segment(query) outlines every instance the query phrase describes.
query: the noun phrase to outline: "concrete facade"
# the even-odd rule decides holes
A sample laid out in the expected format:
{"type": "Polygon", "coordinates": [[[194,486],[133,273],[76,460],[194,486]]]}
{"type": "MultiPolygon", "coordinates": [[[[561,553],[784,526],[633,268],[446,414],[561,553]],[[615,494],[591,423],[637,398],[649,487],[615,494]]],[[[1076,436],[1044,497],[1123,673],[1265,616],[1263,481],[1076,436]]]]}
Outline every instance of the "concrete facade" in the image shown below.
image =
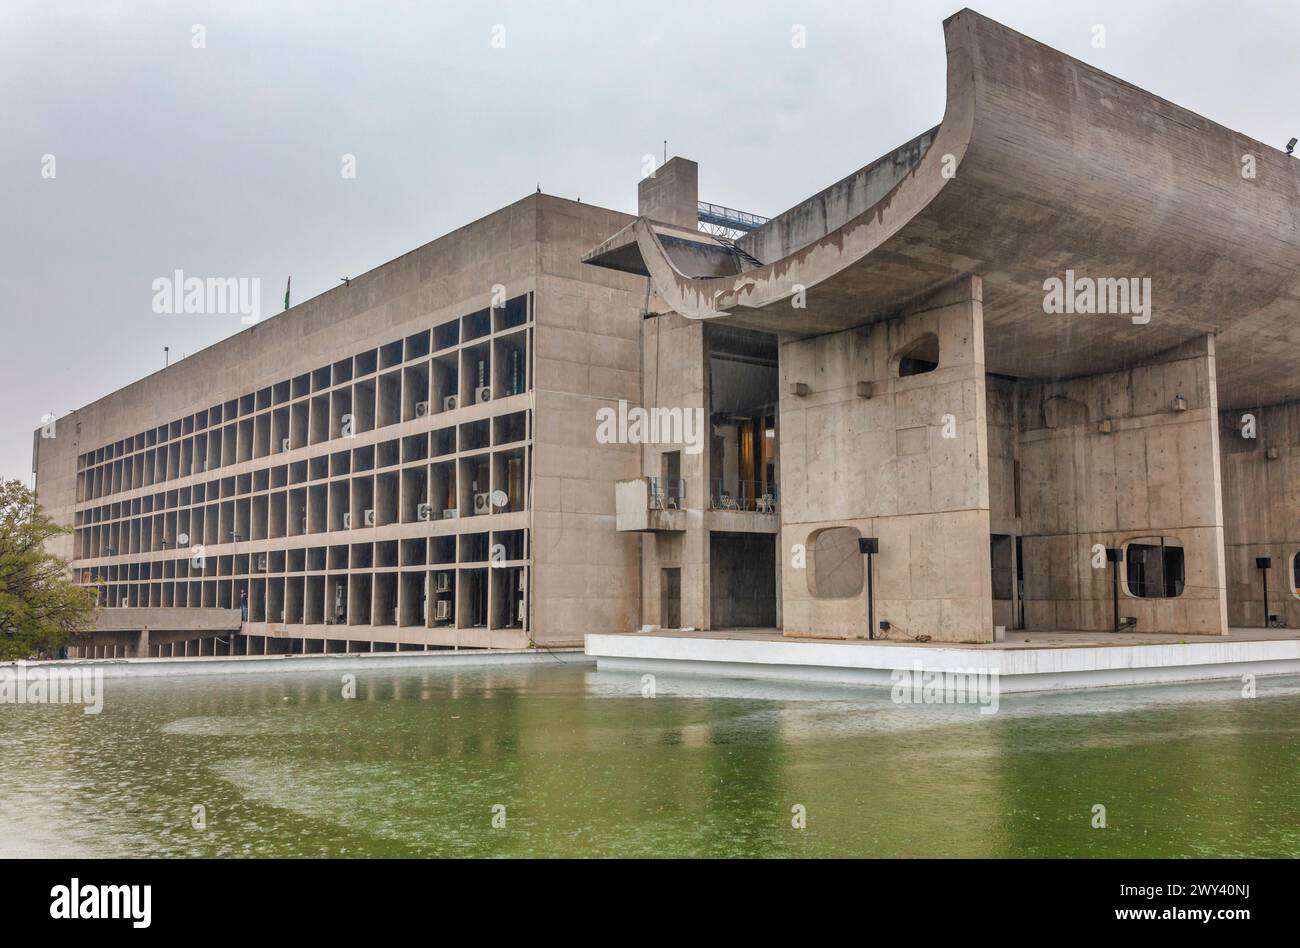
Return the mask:
{"type": "MultiPolygon", "coordinates": [[[[1226,635],[1232,626],[1300,625],[1300,512],[1294,445],[1300,444],[1300,167],[1293,159],[964,9],[946,21],[948,102],[942,123],[759,226],[728,235],[684,233],[681,219],[694,164],[675,158],[662,185],[642,185],[640,217],[586,252],[589,265],[647,276],[658,330],[701,341],[677,354],[670,385],[647,372],[641,395],[649,407],[719,402],[709,338],[720,331],[779,339],[779,421],[769,432],[779,464],[777,626],[791,637],[886,637],[986,644],[1003,629],[1226,635]],[[858,539],[875,542],[870,597],[858,539]],[[1243,175],[1243,155],[1260,171],[1243,175]]],[[[706,515],[643,525],[643,612],[654,626],[663,564],[680,564],[680,626],[715,630],[717,557],[706,515]]],[[[660,448],[643,455],[643,476],[657,476],[660,448]]],[[[765,558],[750,564],[756,576],[771,568],[765,558]]]]}
{"type": "Polygon", "coordinates": [[[1260,408],[1221,412],[1219,434],[1223,491],[1228,620],[1235,626],[1260,626],[1264,624],[1264,583],[1268,588],[1268,612],[1276,616],[1275,623],[1292,629],[1300,627],[1300,418],[1300,401],[1260,408]],[[1266,571],[1259,570],[1256,560],[1261,557],[1271,558],[1271,567],[1266,571]]]}
{"type": "MultiPolygon", "coordinates": [[[[784,549],[806,548],[807,568],[785,571],[785,629],[855,637],[865,628],[865,581],[853,581],[851,594],[819,589],[819,541],[829,529],[846,527],[881,542],[876,562],[876,615],[902,632],[944,630],[956,641],[980,639],[992,626],[988,542],[990,515],[981,285],[977,277],[950,286],[892,320],[866,328],[782,343],[781,428],[783,467],[782,533],[784,549]],[[934,371],[900,377],[900,362],[915,343],[927,337],[937,340],[941,363],[934,371]],[[809,388],[805,396],[787,394],[799,383],[809,388]]],[[[855,578],[862,575],[862,556],[851,549],[855,578]]]]}
{"type": "Polygon", "coordinates": [[[538,194],[520,201],[58,420],[52,437],[35,438],[34,470],[41,504],[76,531],[55,546],[82,582],[101,585],[101,626],[87,654],[245,654],[578,644],[584,628],[628,629],[637,619],[639,558],[635,542],[613,529],[613,483],[637,470],[637,451],[595,444],[592,407],[638,396],[643,281],[581,266],[580,252],[629,218],[614,212],[538,194]],[[241,634],[227,634],[232,612],[241,634]]]}

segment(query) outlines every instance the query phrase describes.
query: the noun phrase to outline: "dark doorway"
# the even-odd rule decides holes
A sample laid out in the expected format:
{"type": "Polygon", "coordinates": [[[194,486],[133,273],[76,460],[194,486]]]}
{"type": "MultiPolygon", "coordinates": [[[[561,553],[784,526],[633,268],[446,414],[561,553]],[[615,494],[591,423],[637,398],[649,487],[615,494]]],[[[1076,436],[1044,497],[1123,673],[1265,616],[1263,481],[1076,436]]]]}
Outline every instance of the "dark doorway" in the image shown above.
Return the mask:
{"type": "Polygon", "coordinates": [[[715,629],[730,628],[774,628],[776,624],[775,536],[771,534],[729,533],[715,532],[710,534],[711,627],[715,629]]]}
{"type": "Polygon", "coordinates": [[[681,568],[662,568],[661,573],[661,589],[660,624],[662,628],[675,629],[681,627],[681,568]]]}
{"type": "Polygon", "coordinates": [[[993,609],[993,625],[1008,628],[1019,628],[1016,564],[1014,554],[1019,538],[1008,535],[992,534],[990,544],[991,578],[993,609]]]}

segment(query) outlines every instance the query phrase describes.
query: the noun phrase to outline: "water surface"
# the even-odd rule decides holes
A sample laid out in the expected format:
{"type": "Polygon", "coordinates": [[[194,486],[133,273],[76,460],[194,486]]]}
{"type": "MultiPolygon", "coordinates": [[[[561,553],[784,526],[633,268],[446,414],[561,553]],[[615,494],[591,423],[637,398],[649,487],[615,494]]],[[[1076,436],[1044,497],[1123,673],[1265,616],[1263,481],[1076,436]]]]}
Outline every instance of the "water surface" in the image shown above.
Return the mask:
{"type": "Polygon", "coordinates": [[[656,676],[654,697],[644,697],[642,677],[558,664],[463,670],[356,672],[356,699],[344,699],[341,673],[105,681],[104,713],[88,717],[76,706],[0,706],[0,856],[1091,856],[1294,856],[1300,853],[1300,678],[1259,678],[1256,698],[1245,699],[1237,682],[1002,697],[997,714],[983,716],[974,706],[895,706],[887,690],[656,676]],[[1105,806],[1106,829],[1092,828],[1097,804],[1105,806]],[[791,827],[796,806],[806,813],[806,828],[791,827]],[[193,827],[194,807],[202,806],[207,828],[193,827]]]}

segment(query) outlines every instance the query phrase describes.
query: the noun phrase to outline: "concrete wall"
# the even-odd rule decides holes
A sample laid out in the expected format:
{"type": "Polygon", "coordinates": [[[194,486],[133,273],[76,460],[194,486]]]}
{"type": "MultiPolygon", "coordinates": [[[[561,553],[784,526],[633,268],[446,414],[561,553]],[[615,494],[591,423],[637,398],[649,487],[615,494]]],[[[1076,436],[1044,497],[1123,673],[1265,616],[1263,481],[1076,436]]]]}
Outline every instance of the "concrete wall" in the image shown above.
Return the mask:
{"type": "Polygon", "coordinates": [[[580,254],[629,220],[624,214],[558,200],[547,207],[543,228],[536,372],[537,430],[534,508],[535,638],[537,642],[580,644],[584,633],[595,631],[631,631],[637,620],[640,602],[640,546],[638,536],[615,531],[615,483],[640,474],[640,449],[637,445],[597,443],[597,412],[606,406],[616,410],[620,399],[636,405],[640,398],[641,337],[645,279],[580,264],[580,254]]]}
{"type": "MultiPolygon", "coordinates": [[[[1093,567],[1093,545],[1116,547],[1139,537],[1168,536],[1183,543],[1186,560],[1186,589],[1180,598],[1146,600],[1129,595],[1122,584],[1120,614],[1138,618],[1138,630],[1219,634],[1227,631],[1224,591],[1223,519],[1220,495],[1217,397],[1213,337],[1205,337],[1129,370],[1052,383],[1022,384],[1017,397],[1017,428],[1025,574],[1025,622],[1030,629],[1098,630],[1112,627],[1110,569],[1093,567]],[[1186,411],[1173,410],[1176,396],[1186,399],[1186,411]],[[1108,419],[1111,433],[1099,430],[1108,419]]],[[[1005,499],[1005,485],[994,490],[1005,499]]]]}
{"type": "MultiPolygon", "coordinates": [[[[642,624],[662,625],[666,619],[661,615],[662,569],[675,568],[681,571],[680,623],[684,627],[711,629],[710,534],[707,528],[709,461],[706,425],[704,449],[692,455],[681,444],[647,444],[642,448],[642,475],[657,477],[663,476],[665,451],[680,451],[680,477],[685,483],[683,529],[643,534],[642,547],[642,624]]],[[[642,321],[642,386],[644,405],[698,411],[708,418],[709,390],[706,325],[670,312],[642,321]]]]}
{"type": "Polygon", "coordinates": [[[1015,382],[990,376],[987,381],[987,432],[990,500],[990,529],[992,534],[1009,539],[997,558],[992,563],[993,568],[1009,572],[1001,584],[993,583],[993,625],[1008,628],[1021,628],[1023,618],[1016,599],[1017,554],[1015,540],[1022,532],[1016,487],[1019,444],[1016,418],[1020,386],[1015,382]],[[1010,598],[1004,598],[1008,587],[1010,598]]]}
{"type": "Polygon", "coordinates": [[[798,544],[809,548],[807,569],[783,569],[783,614],[785,631],[866,637],[866,593],[839,599],[817,598],[810,589],[807,572],[815,569],[815,532],[843,524],[880,539],[881,553],[876,559],[876,616],[904,634],[953,641],[991,641],[992,623],[989,582],[989,487],[980,280],[971,278],[949,286],[901,317],[871,327],[782,344],[780,425],[783,502],[781,555],[790,561],[798,544]],[[898,354],[927,333],[939,338],[939,368],[925,374],[898,377],[898,354]],[[809,387],[807,396],[791,396],[790,387],[799,382],[809,387]],[[858,393],[859,382],[870,382],[871,398],[858,393]]]}
{"type": "Polygon", "coordinates": [[[1300,551],[1300,401],[1263,408],[1221,413],[1220,437],[1228,611],[1229,623],[1235,627],[1261,627],[1264,622],[1262,577],[1255,558],[1265,556],[1272,557],[1272,568],[1267,572],[1269,611],[1280,616],[1287,627],[1300,628],[1300,601],[1294,586],[1294,559],[1300,551]],[[1253,416],[1255,438],[1246,437],[1250,420],[1253,416]]]}

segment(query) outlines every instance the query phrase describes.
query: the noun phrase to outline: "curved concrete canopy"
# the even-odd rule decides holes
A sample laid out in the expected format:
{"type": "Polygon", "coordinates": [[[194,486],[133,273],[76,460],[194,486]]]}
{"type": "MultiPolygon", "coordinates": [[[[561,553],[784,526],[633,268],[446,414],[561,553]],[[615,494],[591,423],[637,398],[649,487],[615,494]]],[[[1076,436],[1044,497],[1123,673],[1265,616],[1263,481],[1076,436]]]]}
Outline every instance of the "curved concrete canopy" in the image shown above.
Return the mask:
{"type": "Polygon", "coordinates": [[[1026,378],[1067,378],[1123,368],[1208,333],[1215,334],[1221,406],[1231,409],[1300,398],[1300,162],[965,9],[946,21],[947,105],[943,121],[917,155],[893,156],[898,181],[877,201],[859,172],[770,221],[738,243],[764,264],[734,274],[716,264],[708,236],[688,255],[666,246],[662,227],[642,218],[586,255],[587,262],[647,273],[667,306],[683,315],[801,337],[885,320],[962,274],[982,277],[988,371],[1026,378]],[[1150,278],[1151,321],[1136,325],[1128,315],[1046,314],[1044,281],[1068,270],[1090,278],[1150,278]],[[1242,175],[1245,155],[1253,160],[1255,176],[1242,175]],[[791,306],[802,286],[806,307],[791,306]]]}

